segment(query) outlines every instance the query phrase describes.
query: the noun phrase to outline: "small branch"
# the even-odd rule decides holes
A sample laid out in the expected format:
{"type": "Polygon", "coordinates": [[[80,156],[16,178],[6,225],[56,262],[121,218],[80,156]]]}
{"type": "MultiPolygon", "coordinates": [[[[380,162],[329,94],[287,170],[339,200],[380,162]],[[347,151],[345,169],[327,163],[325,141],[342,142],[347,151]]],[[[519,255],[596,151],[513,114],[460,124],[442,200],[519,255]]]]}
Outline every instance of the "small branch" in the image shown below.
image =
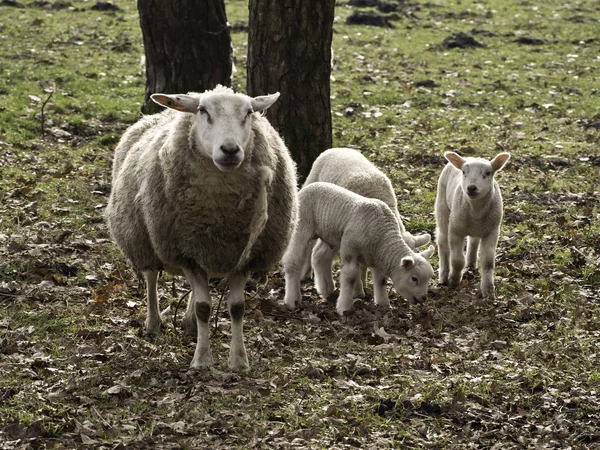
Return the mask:
{"type": "Polygon", "coordinates": [[[185,298],[187,296],[193,291],[191,290],[189,290],[184,294],[182,296],[176,305],[173,316],[173,323],[174,331],[177,335],[177,328],[176,324],[177,318],[177,314],[179,307],[181,303],[185,298]]]}
{"type": "Polygon", "coordinates": [[[41,107],[41,129],[42,139],[45,139],[45,107],[52,97],[54,93],[54,89],[52,89],[49,94],[47,98],[43,103],[41,107]]]}

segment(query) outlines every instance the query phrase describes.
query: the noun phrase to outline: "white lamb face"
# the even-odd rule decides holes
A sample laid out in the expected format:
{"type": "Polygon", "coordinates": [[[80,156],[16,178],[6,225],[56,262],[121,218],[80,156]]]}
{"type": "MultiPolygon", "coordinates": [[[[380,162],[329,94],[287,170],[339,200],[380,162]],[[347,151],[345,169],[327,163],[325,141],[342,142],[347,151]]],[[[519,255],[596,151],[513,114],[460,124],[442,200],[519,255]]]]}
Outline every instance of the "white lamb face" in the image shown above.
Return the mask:
{"type": "Polygon", "coordinates": [[[247,146],[251,137],[252,113],[261,111],[272,105],[279,98],[279,93],[254,98],[241,94],[236,94],[231,91],[222,90],[220,91],[209,91],[200,96],[153,94],[152,99],[162,105],[183,112],[196,114],[197,126],[197,137],[201,151],[211,158],[218,169],[224,172],[235,170],[240,166],[244,159],[247,146]]]}
{"type": "Polygon", "coordinates": [[[446,159],[463,173],[461,186],[465,195],[472,199],[485,197],[493,188],[494,174],[503,167],[510,157],[509,153],[502,153],[496,156],[493,160],[489,161],[481,158],[464,158],[457,154],[452,152],[445,153],[446,159]]]}
{"type": "Polygon", "coordinates": [[[428,260],[434,253],[434,247],[429,245],[429,248],[423,252],[402,258],[401,263],[401,269],[392,279],[395,289],[398,295],[412,302],[424,302],[427,298],[428,284],[434,274],[433,268],[428,260]]]}

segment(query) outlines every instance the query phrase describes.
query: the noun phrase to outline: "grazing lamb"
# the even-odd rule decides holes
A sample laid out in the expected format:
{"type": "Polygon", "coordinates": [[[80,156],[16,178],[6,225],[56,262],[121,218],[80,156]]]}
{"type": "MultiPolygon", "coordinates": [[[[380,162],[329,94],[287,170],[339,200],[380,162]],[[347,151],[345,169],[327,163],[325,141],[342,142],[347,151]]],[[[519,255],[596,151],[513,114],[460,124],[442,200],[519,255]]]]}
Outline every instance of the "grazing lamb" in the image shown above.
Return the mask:
{"type": "Polygon", "coordinates": [[[299,220],[291,242],[282,260],[286,282],[285,304],[292,310],[301,299],[300,282],[303,267],[311,241],[318,238],[326,244],[319,250],[329,254],[324,257],[317,256],[314,260],[315,282],[319,294],[326,298],[334,291],[334,284],[331,272],[331,262],[335,253],[339,252],[341,260],[340,291],[336,309],[341,316],[352,307],[354,287],[360,275],[359,264],[371,268],[373,276],[375,304],[385,307],[389,306],[386,287],[386,278],[390,277],[398,294],[410,300],[422,301],[426,298],[428,282],[433,275],[433,270],[428,260],[435,250],[431,245],[426,251],[416,254],[408,247],[401,235],[396,217],[392,211],[383,201],[364,197],[331,183],[315,182],[302,188],[299,193],[299,220]]]}
{"type": "Polygon", "coordinates": [[[212,306],[208,283],[209,276],[228,276],[230,290],[227,301],[231,320],[231,343],[228,362],[231,369],[249,369],[243,337],[244,289],[250,273],[263,273],[280,259],[292,235],[297,213],[297,186],[295,166],[284,143],[265,118],[258,114],[276,101],[280,93],[252,98],[218,85],[213,91],[183,95],[153,94],[152,100],[170,109],[143,118],[127,130],[115,151],[112,190],[107,208],[108,224],[112,237],[135,269],[143,272],[147,283],[147,305],[146,334],[155,335],[161,327],[156,288],[158,272],[163,269],[185,275],[192,288],[192,295],[184,322],[189,327],[197,326],[197,345],[190,368],[197,369],[212,365],[208,324],[212,306]]]}
{"type": "Polygon", "coordinates": [[[413,250],[429,243],[431,239],[430,233],[414,236],[406,231],[398,210],[397,201],[392,184],[388,177],[357,150],[346,148],[332,148],[320,154],[313,164],[311,171],[306,180],[304,186],[317,181],[333,183],[365,197],[380,199],[388,205],[397,218],[401,233],[406,243],[413,250]]]}
{"type": "Polygon", "coordinates": [[[478,251],[481,271],[481,293],[484,298],[494,298],[494,289],[493,272],[495,264],[495,254],[503,213],[503,203],[500,189],[493,175],[502,168],[510,158],[509,153],[500,153],[491,161],[480,158],[464,158],[453,152],[447,152],[444,156],[450,163],[445,166],[439,178],[435,209],[439,255],[439,283],[455,287],[460,283],[465,265],[464,243],[467,236],[467,253],[466,262],[468,267],[475,268],[478,251]]]}

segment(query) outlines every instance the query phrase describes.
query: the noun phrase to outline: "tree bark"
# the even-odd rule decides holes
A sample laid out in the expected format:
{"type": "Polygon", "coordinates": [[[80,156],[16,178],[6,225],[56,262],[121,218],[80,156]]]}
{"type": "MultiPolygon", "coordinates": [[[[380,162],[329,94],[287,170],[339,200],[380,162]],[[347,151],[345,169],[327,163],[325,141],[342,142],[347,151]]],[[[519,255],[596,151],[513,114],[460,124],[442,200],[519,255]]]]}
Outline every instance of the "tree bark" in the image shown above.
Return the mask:
{"type": "Polygon", "coordinates": [[[175,93],[200,92],[212,89],[218,84],[231,86],[232,56],[231,38],[225,11],[224,0],[180,0],[176,1],[166,0],[138,0],[138,8],[143,38],[146,63],[146,88],[143,108],[143,113],[152,113],[162,109],[150,99],[150,95],[157,92],[175,94],[175,93]]]}
{"type": "Polygon", "coordinates": [[[330,101],[331,47],[335,0],[249,0],[249,23],[247,77],[247,94],[253,96],[281,92],[279,100],[267,110],[267,118],[282,136],[298,166],[301,181],[307,176],[317,155],[332,146],[332,135],[330,101]]]}

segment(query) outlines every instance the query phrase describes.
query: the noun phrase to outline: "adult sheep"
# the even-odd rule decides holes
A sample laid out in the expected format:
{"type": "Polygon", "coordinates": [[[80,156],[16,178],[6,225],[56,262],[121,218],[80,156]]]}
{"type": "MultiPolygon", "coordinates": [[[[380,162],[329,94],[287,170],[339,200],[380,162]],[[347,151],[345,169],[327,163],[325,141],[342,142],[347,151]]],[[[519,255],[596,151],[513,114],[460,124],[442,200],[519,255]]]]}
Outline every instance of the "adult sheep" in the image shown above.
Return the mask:
{"type": "Polygon", "coordinates": [[[208,324],[212,306],[208,283],[209,276],[229,276],[228,308],[231,319],[231,343],[228,362],[231,369],[246,370],[249,366],[243,337],[244,293],[245,284],[251,273],[263,273],[280,259],[291,237],[297,214],[297,186],[295,166],[283,141],[260,112],[273,105],[280,93],[253,98],[220,86],[211,91],[178,95],[154,94],[151,99],[169,109],[143,118],[127,130],[116,149],[113,166],[113,183],[107,210],[108,227],[114,240],[135,269],[143,273],[147,284],[147,317],[145,325],[147,335],[157,335],[161,326],[156,289],[158,273],[162,270],[185,275],[193,291],[184,323],[197,326],[197,344],[190,368],[197,369],[212,366],[208,324]]]}

